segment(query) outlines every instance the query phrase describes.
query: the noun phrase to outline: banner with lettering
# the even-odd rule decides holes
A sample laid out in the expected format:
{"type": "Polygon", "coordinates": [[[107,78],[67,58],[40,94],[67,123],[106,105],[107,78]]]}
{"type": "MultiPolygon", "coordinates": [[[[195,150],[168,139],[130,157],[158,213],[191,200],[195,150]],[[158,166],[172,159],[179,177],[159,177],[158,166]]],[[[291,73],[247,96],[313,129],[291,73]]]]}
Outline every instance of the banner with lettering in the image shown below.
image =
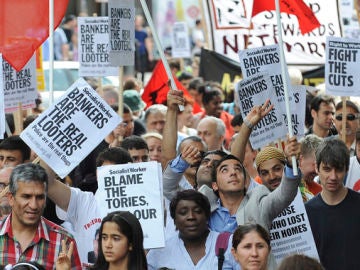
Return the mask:
{"type": "Polygon", "coordinates": [[[356,60],[360,58],[360,42],[359,40],[334,37],[328,37],[326,43],[326,53],[325,76],[326,93],[330,95],[343,96],[360,96],[360,72],[359,61],[356,60]]]}
{"type": "Polygon", "coordinates": [[[109,17],[78,17],[78,42],[79,76],[83,77],[90,76],[118,76],[118,68],[116,67],[110,66],[109,49],[109,17]]]}
{"type": "Polygon", "coordinates": [[[15,111],[19,109],[19,104],[21,104],[22,111],[24,110],[35,107],[35,100],[37,97],[37,91],[36,68],[35,53],[33,56],[20,71],[17,72],[4,58],[2,62],[3,70],[3,85],[5,108],[5,112],[10,113],[15,111]]]}
{"type": "Polygon", "coordinates": [[[270,78],[267,74],[259,73],[258,74],[243,80],[237,83],[235,93],[235,100],[241,111],[243,118],[245,118],[248,113],[255,106],[264,104],[265,100],[270,98],[270,105],[273,104],[274,108],[254,127],[250,135],[250,142],[253,148],[255,149],[263,147],[276,140],[285,136],[286,132],[285,124],[283,122],[282,112],[277,99],[273,94],[274,90],[270,78]]]}
{"type": "Polygon", "coordinates": [[[304,254],[319,260],[319,258],[310,225],[301,194],[299,189],[298,192],[293,202],[286,208],[274,219],[270,231],[271,249],[278,265],[286,257],[292,254],[304,254]]]}
{"type": "Polygon", "coordinates": [[[134,65],[135,45],[135,27],[134,29],[135,21],[135,13],[134,0],[109,0],[108,3],[109,25],[109,35],[110,39],[109,48],[109,52],[110,62],[112,66],[130,66],[134,65]]]}
{"type": "MultiPolygon", "coordinates": [[[[209,11],[205,15],[208,32],[210,41],[213,42],[212,46],[213,50],[232,59],[237,60],[237,52],[241,50],[276,44],[278,37],[278,30],[275,11],[265,11],[258,14],[251,19],[252,25],[251,29],[247,28],[241,22],[239,18],[245,18],[251,11],[252,6],[245,1],[237,1],[238,8],[220,8],[230,6],[234,1],[228,0],[203,0],[204,10],[209,11]]],[[[320,27],[307,34],[302,35],[299,27],[298,20],[295,15],[289,15],[285,13],[281,13],[281,20],[283,31],[284,50],[287,63],[291,65],[320,65],[324,64],[325,58],[325,45],[327,36],[341,36],[341,27],[340,18],[337,0],[303,0],[307,4],[313,12],[320,23],[320,27]]]]}
{"type": "Polygon", "coordinates": [[[42,159],[63,179],[81,161],[121,122],[121,118],[117,114],[91,87],[84,79],[80,78],[51,106],[31,123],[20,135],[20,136],[38,156],[42,159]]]}
{"type": "Polygon", "coordinates": [[[138,218],[142,226],[144,237],[144,248],[155,248],[164,247],[165,243],[164,228],[164,213],[162,191],[162,175],[159,162],[151,161],[153,162],[136,163],[106,166],[99,167],[97,171],[98,187],[96,198],[103,214],[105,214],[118,210],[130,211],[138,218]]]}
{"type": "MultiPolygon", "coordinates": [[[[262,72],[269,74],[274,90],[273,94],[277,97],[283,116],[286,122],[286,110],[285,101],[284,84],[281,69],[279,46],[276,44],[257,48],[244,50],[239,52],[240,65],[244,78],[248,78],[255,74],[262,72]]],[[[305,87],[302,95],[295,91],[290,84],[290,80],[287,73],[286,79],[289,87],[288,87],[290,110],[294,135],[299,136],[304,135],[304,126],[301,124],[300,120],[305,118],[306,91],[305,87]]],[[[287,133],[287,129],[284,129],[284,134],[282,138],[285,138],[287,133]]]]}

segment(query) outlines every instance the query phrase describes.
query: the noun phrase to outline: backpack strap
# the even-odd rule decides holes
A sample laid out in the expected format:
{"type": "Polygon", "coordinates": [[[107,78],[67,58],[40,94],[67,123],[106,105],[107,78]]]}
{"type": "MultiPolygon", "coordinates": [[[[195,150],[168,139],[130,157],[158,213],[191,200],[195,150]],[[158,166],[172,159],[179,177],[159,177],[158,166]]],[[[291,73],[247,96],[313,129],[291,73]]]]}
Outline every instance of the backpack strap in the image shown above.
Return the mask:
{"type": "Polygon", "coordinates": [[[229,232],[223,232],[219,234],[216,241],[215,252],[215,253],[218,258],[218,270],[222,270],[222,268],[224,261],[224,255],[227,249],[229,240],[231,233],[229,232]]]}

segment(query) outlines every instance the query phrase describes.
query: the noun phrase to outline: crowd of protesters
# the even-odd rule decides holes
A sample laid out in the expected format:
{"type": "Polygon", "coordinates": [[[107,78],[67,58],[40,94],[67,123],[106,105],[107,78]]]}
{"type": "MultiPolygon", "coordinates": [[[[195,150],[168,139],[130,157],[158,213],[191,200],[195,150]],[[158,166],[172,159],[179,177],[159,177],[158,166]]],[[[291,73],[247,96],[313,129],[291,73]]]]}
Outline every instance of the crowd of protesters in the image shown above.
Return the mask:
{"type": "MultiPolygon", "coordinates": [[[[273,108],[267,100],[263,105],[254,106],[244,119],[234,101],[224,104],[224,90],[218,82],[204,81],[194,70],[193,74],[176,63],[178,79],[191,95],[185,97],[181,91],[169,89],[165,104],[147,105],[141,98],[147,62],[153,60],[147,33],[143,29],[143,19],[137,16],[137,29],[141,48],[136,70],[140,72],[140,79],[129,76],[124,82],[122,122],[93,149],[66,178],[60,179],[43,160],[38,164],[32,163],[37,155],[13,132],[0,142],[0,261],[4,269],[219,269],[254,269],[265,270],[282,269],[360,269],[360,259],[357,255],[360,221],[356,203],[360,203],[360,120],[359,105],[350,100],[343,102],[323,93],[309,92],[306,110],[306,135],[302,138],[288,137],[284,145],[277,143],[255,150],[248,141],[252,130],[273,108]],[[140,224],[134,215],[124,209],[103,216],[95,196],[98,188],[96,170],[100,166],[142,162],[157,161],[162,165],[163,175],[165,248],[145,250],[143,245],[144,235],[140,224]],[[295,199],[299,187],[300,189],[320,260],[296,254],[284,259],[280,266],[276,264],[269,233],[272,221],[295,199]],[[227,232],[225,248],[218,255],[217,240],[227,232]],[[293,175],[291,159],[295,155],[301,173],[293,175]],[[201,109],[194,114],[194,104],[201,109]],[[179,105],[185,107],[180,112],[179,105]]],[[[65,56],[76,27],[76,20],[70,15],[58,32],[60,40],[65,44],[54,51],[64,54],[59,59],[68,60],[70,56],[65,56]]],[[[91,85],[117,113],[119,96],[115,86],[91,85]]],[[[36,115],[28,115],[24,121],[25,126],[35,119],[36,115]]],[[[73,41],[72,59],[76,61],[76,46],[73,41]]],[[[10,116],[8,125],[13,130],[10,116]]]]}

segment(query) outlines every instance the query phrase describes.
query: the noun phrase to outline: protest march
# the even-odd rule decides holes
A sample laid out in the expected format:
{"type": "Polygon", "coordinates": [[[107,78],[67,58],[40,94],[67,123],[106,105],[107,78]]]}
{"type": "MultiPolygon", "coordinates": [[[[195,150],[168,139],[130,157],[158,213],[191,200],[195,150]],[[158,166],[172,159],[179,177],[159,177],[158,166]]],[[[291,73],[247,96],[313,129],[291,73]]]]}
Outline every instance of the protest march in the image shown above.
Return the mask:
{"type": "Polygon", "coordinates": [[[245,0],[241,1],[219,0],[165,0],[51,1],[4,0],[0,5],[4,19],[0,26],[0,75],[0,166],[0,269],[105,269],[173,269],[180,270],[197,269],[270,270],[303,269],[349,270],[360,269],[360,259],[357,255],[360,216],[355,209],[360,202],[360,68],[358,64],[360,45],[360,2],[344,0],[245,0]]]}

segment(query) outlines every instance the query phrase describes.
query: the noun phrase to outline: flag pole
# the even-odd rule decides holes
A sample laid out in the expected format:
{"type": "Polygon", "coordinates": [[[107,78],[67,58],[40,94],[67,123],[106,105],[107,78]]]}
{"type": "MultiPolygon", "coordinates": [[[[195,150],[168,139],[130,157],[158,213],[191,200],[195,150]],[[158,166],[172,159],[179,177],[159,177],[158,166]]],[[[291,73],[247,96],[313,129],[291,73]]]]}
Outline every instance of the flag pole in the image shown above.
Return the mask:
{"type": "MultiPolygon", "coordinates": [[[[280,55],[281,70],[282,74],[284,89],[284,93],[286,110],[288,129],[289,136],[292,137],[293,133],[291,117],[289,102],[288,83],[286,73],[287,75],[286,66],[286,62],[283,47],[282,31],[280,15],[280,5],[279,0],[275,0],[276,12],[277,23],[279,40],[278,40],[280,55]]],[[[298,170],[297,165],[296,158],[297,157],[293,156],[291,157],[292,163],[293,173],[295,176],[298,175],[298,170]]]]}
{"type": "MultiPolygon", "coordinates": [[[[140,0],[144,13],[152,33],[156,46],[160,55],[160,57],[166,72],[171,84],[171,88],[175,90],[178,90],[176,86],[176,84],[171,72],[169,65],[165,57],[160,41],[154,26],[149,10],[145,1],[146,0],[140,0]]],[[[184,110],[184,106],[180,105],[179,106],[179,110],[182,111],[184,110]]]]}

